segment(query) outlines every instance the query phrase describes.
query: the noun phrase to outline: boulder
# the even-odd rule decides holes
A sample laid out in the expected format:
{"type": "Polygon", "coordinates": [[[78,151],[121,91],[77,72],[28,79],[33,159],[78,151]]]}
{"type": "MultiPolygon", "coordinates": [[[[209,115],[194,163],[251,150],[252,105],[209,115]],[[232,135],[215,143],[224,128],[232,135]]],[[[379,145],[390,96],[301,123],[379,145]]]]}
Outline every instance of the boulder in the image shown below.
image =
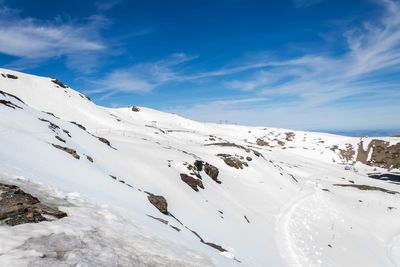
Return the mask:
{"type": "Polygon", "coordinates": [[[204,166],[204,170],[207,175],[216,182],[220,184],[222,183],[220,182],[222,181],[218,180],[219,171],[218,168],[208,163],[207,162],[204,166]]]}
{"type": "Polygon", "coordinates": [[[197,192],[199,191],[198,187],[204,189],[204,187],[202,181],[199,179],[194,178],[188,175],[181,173],[180,176],[182,181],[189,185],[193,190],[197,192]]]}
{"type": "Polygon", "coordinates": [[[150,203],[154,206],[162,213],[166,215],[168,215],[168,208],[167,210],[168,205],[166,200],[163,196],[151,194],[147,196],[150,203]]]}

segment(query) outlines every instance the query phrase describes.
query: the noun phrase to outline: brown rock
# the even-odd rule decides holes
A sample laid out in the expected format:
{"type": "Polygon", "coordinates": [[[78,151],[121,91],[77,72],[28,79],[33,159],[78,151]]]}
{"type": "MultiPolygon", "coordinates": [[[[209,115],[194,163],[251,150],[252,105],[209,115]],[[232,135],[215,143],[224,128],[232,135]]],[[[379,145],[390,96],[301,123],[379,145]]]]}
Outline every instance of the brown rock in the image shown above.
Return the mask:
{"type": "Polygon", "coordinates": [[[181,173],[180,176],[182,181],[189,185],[191,188],[197,192],[199,191],[198,187],[204,189],[204,187],[202,181],[199,179],[194,178],[188,175],[181,173]]]}
{"type": "Polygon", "coordinates": [[[80,159],[80,157],[77,153],[76,150],[69,148],[54,144],[52,144],[53,146],[54,147],[59,149],[67,153],[68,153],[74,157],[74,158],[79,159],[80,159]]]}
{"type": "Polygon", "coordinates": [[[1,184],[0,182],[0,220],[5,220],[6,224],[13,226],[26,223],[37,223],[43,221],[47,221],[48,219],[41,215],[45,214],[57,218],[67,217],[67,213],[60,211],[56,208],[49,207],[43,204],[35,197],[23,191],[18,187],[13,185],[1,184]]]}
{"type": "Polygon", "coordinates": [[[208,163],[206,163],[204,167],[204,170],[209,177],[213,179],[213,180],[219,184],[221,184],[221,182],[222,181],[218,180],[219,171],[218,168],[208,163]]]}
{"type": "Polygon", "coordinates": [[[256,144],[260,146],[269,146],[269,143],[265,141],[262,139],[259,138],[256,140],[256,144]]]}
{"type": "Polygon", "coordinates": [[[240,160],[238,157],[227,154],[217,154],[220,158],[224,160],[225,164],[226,164],[231,167],[233,167],[237,169],[243,169],[243,165],[244,166],[248,167],[248,163],[240,160]]]}
{"type": "Polygon", "coordinates": [[[170,214],[168,212],[167,206],[168,206],[166,199],[162,196],[150,194],[148,197],[149,202],[154,206],[162,213],[166,215],[170,214]]]}

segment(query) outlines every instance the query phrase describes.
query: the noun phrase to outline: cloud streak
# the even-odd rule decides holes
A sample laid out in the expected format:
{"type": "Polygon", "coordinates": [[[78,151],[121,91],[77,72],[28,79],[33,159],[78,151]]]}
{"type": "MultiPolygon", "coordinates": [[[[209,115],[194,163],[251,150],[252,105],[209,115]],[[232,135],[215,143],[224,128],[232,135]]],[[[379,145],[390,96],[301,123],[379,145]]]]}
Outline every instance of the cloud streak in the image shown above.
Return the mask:
{"type": "Polygon", "coordinates": [[[4,6],[0,10],[0,53],[15,57],[17,60],[8,65],[22,68],[33,62],[41,62],[53,58],[64,56],[71,57],[84,56],[85,53],[90,55],[104,51],[107,47],[105,43],[100,36],[100,30],[109,23],[107,19],[100,15],[94,15],[86,18],[83,22],[79,23],[72,21],[65,21],[59,18],[51,21],[45,21],[27,17],[23,18],[19,16],[18,10],[14,10],[4,6]]]}

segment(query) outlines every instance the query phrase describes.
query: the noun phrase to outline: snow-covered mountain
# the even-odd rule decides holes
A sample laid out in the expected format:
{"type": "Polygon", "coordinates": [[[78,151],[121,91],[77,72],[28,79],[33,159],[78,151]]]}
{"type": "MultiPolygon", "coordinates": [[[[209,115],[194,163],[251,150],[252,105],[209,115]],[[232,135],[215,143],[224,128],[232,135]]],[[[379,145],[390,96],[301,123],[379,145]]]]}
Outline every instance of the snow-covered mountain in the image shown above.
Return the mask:
{"type": "MultiPolygon", "coordinates": [[[[194,122],[176,115],[136,106],[114,109],[97,106],[90,99],[57,80],[0,69],[0,185],[0,240],[0,266],[128,266],[400,266],[400,138],[353,138],[328,134],[261,127],[251,127],[194,122]],[[16,188],[8,185],[14,185],[24,192],[22,201],[36,197],[41,204],[49,205],[67,215],[59,218],[40,217],[38,213],[18,214],[18,220],[44,220],[39,223],[9,223],[16,220],[15,215],[6,212],[16,193],[16,188]]],[[[30,205],[39,205],[35,199],[30,205]]]]}

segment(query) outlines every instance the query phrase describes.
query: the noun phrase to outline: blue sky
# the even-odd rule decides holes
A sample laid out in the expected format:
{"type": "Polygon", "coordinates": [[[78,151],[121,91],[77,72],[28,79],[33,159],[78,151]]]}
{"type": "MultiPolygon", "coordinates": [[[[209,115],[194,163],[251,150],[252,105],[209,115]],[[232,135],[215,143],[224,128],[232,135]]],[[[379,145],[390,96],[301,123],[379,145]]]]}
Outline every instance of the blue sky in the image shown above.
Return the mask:
{"type": "Polygon", "coordinates": [[[126,0],[92,1],[61,0],[57,1],[0,0],[0,63],[3,67],[45,76],[57,77],[75,89],[85,92],[98,104],[113,107],[140,105],[176,113],[195,120],[217,122],[221,120],[240,124],[303,129],[339,130],[400,128],[400,0],[367,0],[363,1],[329,0],[282,0],[260,1],[242,0],[130,1],[126,0]]]}

